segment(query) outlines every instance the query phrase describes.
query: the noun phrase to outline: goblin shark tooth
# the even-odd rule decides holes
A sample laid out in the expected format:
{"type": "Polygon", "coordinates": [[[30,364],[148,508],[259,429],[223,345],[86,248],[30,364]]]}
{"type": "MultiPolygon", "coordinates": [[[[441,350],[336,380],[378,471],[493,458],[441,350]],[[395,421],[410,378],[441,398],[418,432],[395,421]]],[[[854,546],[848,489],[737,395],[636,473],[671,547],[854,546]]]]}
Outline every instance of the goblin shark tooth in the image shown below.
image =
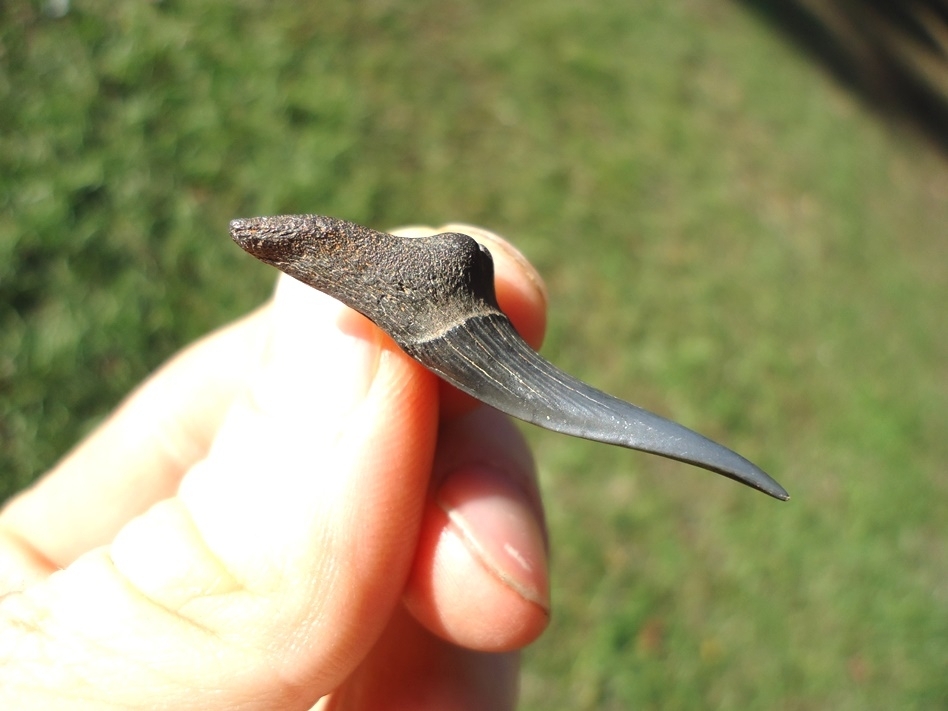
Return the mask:
{"type": "Polygon", "coordinates": [[[412,238],[395,236],[335,218],[312,215],[290,215],[233,220],[230,225],[231,236],[246,252],[362,313],[386,333],[411,357],[457,388],[500,411],[549,430],[656,454],[707,469],[785,501],[790,497],[783,487],[757,466],[731,450],[679,424],[600,391],[559,370],[525,343],[496,303],[493,264],[489,251],[466,234],[448,233],[412,238]]]}

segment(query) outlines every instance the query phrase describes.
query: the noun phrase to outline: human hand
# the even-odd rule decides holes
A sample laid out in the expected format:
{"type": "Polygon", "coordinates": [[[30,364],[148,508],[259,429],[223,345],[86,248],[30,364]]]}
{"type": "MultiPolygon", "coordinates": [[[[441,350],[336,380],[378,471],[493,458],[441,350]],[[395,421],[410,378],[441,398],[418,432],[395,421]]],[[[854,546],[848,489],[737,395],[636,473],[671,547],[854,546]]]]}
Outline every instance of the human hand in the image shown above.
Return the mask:
{"type": "MultiPolygon", "coordinates": [[[[31,489],[10,501],[0,514],[0,595],[0,672],[0,708],[59,708],[291,709],[324,708],[511,708],[516,700],[518,649],[536,638],[547,624],[549,607],[545,529],[532,459],[517,429],[502,416],[452,389],[410,359],[368,321],[336,301],[283,277],[272,303],[184,351],[139,388],[106,423],[31,489]]],[[[543,334],[545,298],[539,277],[510,246],[474,228],[448,226],[487,243],[495,258],[498,301],[527,341],[537,348],[543,334]]]]}

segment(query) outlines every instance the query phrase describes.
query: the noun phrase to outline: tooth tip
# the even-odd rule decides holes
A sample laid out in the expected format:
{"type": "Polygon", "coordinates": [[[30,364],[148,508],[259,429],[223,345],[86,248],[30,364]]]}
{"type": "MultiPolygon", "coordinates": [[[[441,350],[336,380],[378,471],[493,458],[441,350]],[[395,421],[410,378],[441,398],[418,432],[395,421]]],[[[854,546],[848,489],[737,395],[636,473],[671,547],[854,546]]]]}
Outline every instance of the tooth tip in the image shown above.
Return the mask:
{"type": "Polygon", "coordinates": [[[782,501],[786,501],[790,499],[790,495],[778,482],[761,470],[756,469],[751,476],[745,476],[738,479],[740,482],[748,485],[774,498],[782,501]]]}
{"type": "Polygon", "coordinates": [[[788,492],[787,492],[781,488],[780,490],[772,495],[779,500],[784,501],[789,501],[791,497],[788,492]]]}
{"type": "Polygon", "coordinates": [[[787,501],[791,498],[788,492],[780,488],[776,490],[766,490],[762,492],[765,493],[778,500],[783,501],[787,501]]]}

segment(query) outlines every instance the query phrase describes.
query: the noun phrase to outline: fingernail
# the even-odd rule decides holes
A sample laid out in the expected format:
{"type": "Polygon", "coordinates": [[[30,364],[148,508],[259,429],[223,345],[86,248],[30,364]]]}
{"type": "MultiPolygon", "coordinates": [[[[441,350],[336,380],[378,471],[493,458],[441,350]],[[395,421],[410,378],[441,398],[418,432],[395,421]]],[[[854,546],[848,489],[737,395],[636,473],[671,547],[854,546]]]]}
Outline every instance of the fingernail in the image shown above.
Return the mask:
{"type": "Polygon", "coordinates": [[[550,606],[546,543],[541,525],[525,493],[494,468],[483,465],[474,465],[449,475],[437,496],[437,503],[450,519],[452,526],[474,558],[478,560],[491,575],[523,598],[547,610],[550,606]]]}

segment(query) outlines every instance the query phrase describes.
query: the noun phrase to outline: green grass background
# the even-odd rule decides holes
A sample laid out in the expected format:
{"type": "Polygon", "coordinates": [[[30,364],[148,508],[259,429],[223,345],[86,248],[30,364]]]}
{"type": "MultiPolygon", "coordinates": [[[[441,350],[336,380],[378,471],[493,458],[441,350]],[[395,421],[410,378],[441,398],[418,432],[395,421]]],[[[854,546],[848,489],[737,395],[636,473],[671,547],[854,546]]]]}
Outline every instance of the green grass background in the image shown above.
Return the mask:
{"type": "Polygon", "coordinates": [[[919,140],[886,126],[739,4],[714,0],[620,2],[571,0],[336,3],[78,0],[59,18],[61,5],[9,0],[0,11],[0,499],[30,482],[98,421],[140,379],[180,346],[262,301],[275,275],[239,251],[225,234],[232,216],[318,211],[379,227],[464,220],[507,234],[541,270],[552,292],[547,357],[580,377],[722,440],[771,471],[794,495],[785,505],[703,472],[653,457],[531,430],[549,507],[554,549],[554,615],[550,631],[526,653],[522,708],[908,709],[948,707],[948,268],[948,166],[919,140]]]}

